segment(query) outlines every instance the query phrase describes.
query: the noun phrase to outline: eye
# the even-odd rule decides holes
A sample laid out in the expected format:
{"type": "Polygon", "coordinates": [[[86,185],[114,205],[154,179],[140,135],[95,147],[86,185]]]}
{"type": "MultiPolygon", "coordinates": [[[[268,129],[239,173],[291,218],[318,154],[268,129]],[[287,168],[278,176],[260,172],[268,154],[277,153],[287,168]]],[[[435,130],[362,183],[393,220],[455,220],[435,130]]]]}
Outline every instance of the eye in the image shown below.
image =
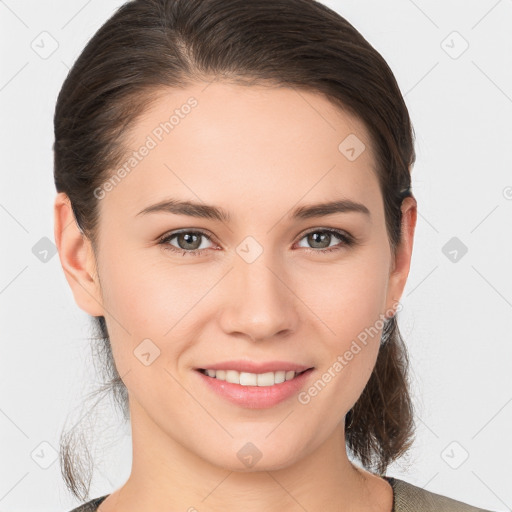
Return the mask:
{"type": "Polygon", "coordinates": [[[342,231],[333,229],[317,229],[310,231],[304,235],[301,240],[306,239],[308,243],[314,245],[312,246],[317,248],[312,250],[308,248],[308,252],[314,252],[327,253],[343,249],[343,247],[349,247],[354,245],[355,241],[354,237],[342,231]],[[343,243],[332,246],[329,245],[334,236],[343,243]]]}
{"type": "Polygon", "coordinates": [[[211,237],[207,233],[200,231],[187,231],[185,230],[166,235],[162,238],[160,238],[158,243],[163,246],[164,249],[180,253],[184,256],[189,255],[195,256],[200,255],[207,249],[202,247],[201,238],[205,238],[206,240],[211,241],[211,237]],[[174,246],[169,242],[175,238],[179,247],[174,246]]]}
{"type": "MultiPolygon", "coordinates": [[[[202,244],[201,239],[203,238],[210,242],[212,241],[212,236],[205,232],[194,230],[184,230],[164,235],[159,239],[158,244],[163,246],[164,250],[180,253],[183,255],[198,256],[203,254],[208,248],[202,244]],[[176,239],[177,246],[170,242],[176,239]]],[[[318,229],[318,228],[303,235],[300,240],[307,239],[308,243],[313,244],[313,248],[307,248],[307,252],[322,253],[327,253],[349,247],[355,244],[355,240],[353,236],[343,231],[332,229],[318,229]],[[330,247],[330,243],[334,237],[342,242],[330,247]]]]}

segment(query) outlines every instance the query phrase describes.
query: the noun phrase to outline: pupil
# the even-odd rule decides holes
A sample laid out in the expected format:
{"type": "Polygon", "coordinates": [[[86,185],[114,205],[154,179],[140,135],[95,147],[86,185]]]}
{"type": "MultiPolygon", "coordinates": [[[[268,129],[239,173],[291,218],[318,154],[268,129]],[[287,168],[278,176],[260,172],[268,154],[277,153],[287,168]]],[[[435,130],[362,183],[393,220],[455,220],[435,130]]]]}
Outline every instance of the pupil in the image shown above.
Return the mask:
{"type": "MultiPolygon", "coordinates": [[[[196,238],[196,239],[200,238],[197,235],[188,233],[186,233],[182,236],[185,238],[185,243],[189,245],[192,244],[192,247],[185,247],[187,248],[191,248],[193,249],[198,248],[193,246],[194,244],[193,240],[191,243],[190,239],[196,238]]],[[[197,244],[197,240],[196,241],[197,244]]]]}
{"type": "MultiPolygon", "coordinates": [[[[330,235],[326,233],[318,233],[318,232],[310,235],[313,239],[313,244],[319,243],[322,244],[322,243],[321,239],[320,241],[317,239],[322,238],[323,238],[327,239],[328,235],[329,237],[330,235]]],[[[326,246],[321,246],[324,247],[326,246]]],[[[325,243],[325,240],[324,241],[325,243]]]]}

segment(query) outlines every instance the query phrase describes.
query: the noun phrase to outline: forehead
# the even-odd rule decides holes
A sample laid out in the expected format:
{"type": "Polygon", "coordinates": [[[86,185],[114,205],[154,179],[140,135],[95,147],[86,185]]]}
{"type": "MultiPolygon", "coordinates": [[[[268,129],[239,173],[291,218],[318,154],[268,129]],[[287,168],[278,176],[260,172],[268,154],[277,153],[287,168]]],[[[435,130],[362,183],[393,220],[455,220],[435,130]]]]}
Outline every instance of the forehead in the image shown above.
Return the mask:
{"type": "Polygon", "coordinates": [[[112,172],[123,175],[110,189],[101,207],[115,209],[133,217],[145,206],[169,196],[216,204],[220,202],[244,209],[267,209],[275,207],[276,200],[289,207],[300,202],[335,199],[345,196],[373,202],[378,192],[371,141],[363,122],[335,106],[321,94],[288,87],[246,86],[219,82],[189,85],[186,89],[163,90],[148,110],[136,120],[126,135],[126,159],[112,172]]]}

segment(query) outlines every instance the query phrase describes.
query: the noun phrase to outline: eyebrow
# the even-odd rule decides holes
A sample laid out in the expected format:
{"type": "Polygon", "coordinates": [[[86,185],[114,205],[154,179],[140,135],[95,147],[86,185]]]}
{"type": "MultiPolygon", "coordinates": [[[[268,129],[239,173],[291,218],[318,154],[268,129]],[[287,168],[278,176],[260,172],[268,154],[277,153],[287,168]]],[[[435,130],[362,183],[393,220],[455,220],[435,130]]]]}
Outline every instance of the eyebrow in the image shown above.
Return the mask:
{"type": "MultiPolygon", "coordinates": [[[[231,219],[230,213],[219,207],[188,201],[183,201],[175,199],[167,199],[143,209],[136,216],[154,213],[167,213],[201,218],[205,218],[229,223],[231,219]]],[[[362,213],[371,219],[371,214],[368,208],[364,204],[345,199],[334,201],[301,206],[292,211],[288,216],[290,219],[305,219],[322,217],[338,213],[357,212],[362,213]]]]}

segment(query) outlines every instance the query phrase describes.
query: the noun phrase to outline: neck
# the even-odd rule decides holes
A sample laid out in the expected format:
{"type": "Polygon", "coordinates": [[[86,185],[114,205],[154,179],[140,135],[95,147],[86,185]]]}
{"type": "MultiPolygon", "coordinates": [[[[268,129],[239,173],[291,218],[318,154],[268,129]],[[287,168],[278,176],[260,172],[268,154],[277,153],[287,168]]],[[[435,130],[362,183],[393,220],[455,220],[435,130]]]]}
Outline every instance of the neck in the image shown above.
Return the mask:
{"type": "Polygon", "coordinates": [[[343,423],[324,443],[312,448],[307,455],[290,464],[283,463],[280,467],[254,466],[244,471],[224,468],[200,457],[161,430],[131,398],[130,403],[133,453],[131,474],[126,483],[107,498],[98,509],[102,512],[133,512],[142,510],[204,512],[242,510],[246,512],[273,512],[315,510],[326,512],[352,512],[358,510],[391,510],[392,490],[387,482],[357,467],[347,459],[343,423]],[[382,506],[383,492],[386,492],[386,505],[382,506]],[[380,508],[373,508],[376,503],[381,503],[380,508]]]}

